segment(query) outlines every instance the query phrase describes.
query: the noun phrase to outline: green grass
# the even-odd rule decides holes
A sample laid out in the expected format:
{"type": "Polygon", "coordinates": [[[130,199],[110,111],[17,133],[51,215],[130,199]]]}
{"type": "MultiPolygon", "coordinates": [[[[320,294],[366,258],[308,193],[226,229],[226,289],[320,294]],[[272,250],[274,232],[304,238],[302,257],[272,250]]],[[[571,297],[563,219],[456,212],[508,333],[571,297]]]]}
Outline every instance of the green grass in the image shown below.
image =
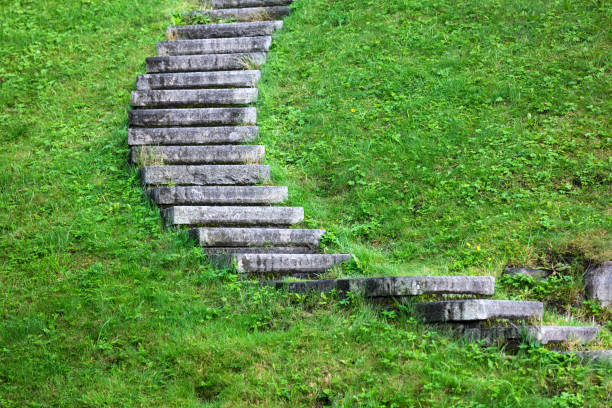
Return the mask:
{"type": "MultiPolygon", "coordinates": [[[[181,1],[0,1],[0,141],[0,407],[305,406],[510,406],[559,407],[608,406],[612,389],[609,367],[579,364],[575,359],[526,344],[515,352],[469,344],[415,319],[409,303],[390,310],[357,299],[339,300],[332,296],[291,296],[242,284],[231,273],[212,270],[198,250],[175,233],[162,229],[157,211],[142,196],[136,172],[127,165],[126,126],[129,92],[173,14],[187,6],[181,1]]],[[[609,5],[595,2],[406,2],[401,0],[324,2],[298,1],[264,68],[259,109],[262,136],[277,182],[290,184],[292,202],[305,205],[309,224],[329,229],[328,248],[355,251],[360,273],[496,274],[505,262],[554,265],[562,278],[541,284],[511,279],[500,283],[500,296],[547,300],[561,322],[567,310],[572,324],[593,316],[603,323],[610,315],[590,303],[580,306],[580,270],[588,261],[610,258],[610,150],[609,5]]],[[[595,347],[610,347],[606,331],[595,347]]]]}

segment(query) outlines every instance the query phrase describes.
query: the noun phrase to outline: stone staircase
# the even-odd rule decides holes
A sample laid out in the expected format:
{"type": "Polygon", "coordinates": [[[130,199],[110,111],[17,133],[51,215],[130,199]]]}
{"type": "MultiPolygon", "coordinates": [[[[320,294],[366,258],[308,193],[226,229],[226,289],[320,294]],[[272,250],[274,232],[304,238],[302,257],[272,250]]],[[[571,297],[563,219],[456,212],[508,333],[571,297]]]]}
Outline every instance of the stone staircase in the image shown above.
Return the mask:
{"type": "Polygon", "coordinates": [[[543,313],[542,303],[484,299],[494,294],[493,277],[412,276],[380,277],[301,281],[264,280],[269,277],[282,278],[289,276],[301,278],[316,277],[352,258],[349,254],[323,254],[318,246],[325,230],[292,228],[304,220],[304,208],[280,206],[288,197],[288,187],[271,185],[269,166],[263,164],[265,146],[249,144],[258,138],[256,103],[258,92],[256,86],[260,76],[259,66],[264,63],[272,41],[271,35],[283,26],[281,19],[289,14],[291,0],[211,0],[212,9],[190,12],[210,20],[211,24],[175,26],[167,28],[168,40],[157,44],[158,56],[146,59],[146,74],[138,76],[136,91],[132,91],[128,141],[131,148],[131,162],[140,167],[141,180],[150,199],[158,205],[167,225],[187,229],[190,235],[216,263],[226,266],[231,264],[238,273],[262,279],[262,284],[294,292],[335,291],[341,295],[349,291],[371,298],[389,298],[426,295],[445,295],[444,300],[416,304],[416,308],[428,322],[459,325],[468,338],[517,338],[521,327],[545,342],[573,340],[588,341],[597,334],[597,327],[572,327],[554,328],[536,325],[543,313]],[[503,323],[495,329],[482,327],[500,321],[519,321],[520,326],[503,323]]]}

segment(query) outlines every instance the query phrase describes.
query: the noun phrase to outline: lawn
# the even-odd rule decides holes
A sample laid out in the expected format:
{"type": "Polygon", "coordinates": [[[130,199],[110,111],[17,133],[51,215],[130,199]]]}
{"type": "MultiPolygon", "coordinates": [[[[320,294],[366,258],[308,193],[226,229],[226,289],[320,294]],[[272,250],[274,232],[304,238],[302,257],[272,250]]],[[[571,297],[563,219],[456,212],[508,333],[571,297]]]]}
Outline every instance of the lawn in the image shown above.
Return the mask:
{"type": "MultiPolygon", "coordinates": [[[[129,92],[175,13],[196,3],[176,0],[109,1],[0,0],[0,140],[0,289],[0,407],[73,407],[404,406],[605,407],[612,399],[612,377],[608,366],[581,364],[575,359],[529,343],[516,350],[465,343],[441,329],[420,323],[408,302],[390,309],[358,299],[316,295],[296,296],[258,288],[238,280],[232,272],[212,269],[201,252],[179,234],[162,228],[158,211],[143,198],[136,171],[128,166],[127,119],[129,92]]],[[[505,263],[554,267],[558,275],[547,284],[505,279],[497,296],[548,301],[548,320],[575,323],[593,318],[610,328],[609,312],[589,303],[581,305],[581,273],[587,264],[611,258],[610,57],[612,10],[604,1],[344,1],[300,0],[274,43],[260,83],[259,123],[276,184],[289,184],[291,204],[305,205],[307,226],[327,228],[326,248],[355,252],[359,262],[345,274],[455,274],[498,275],[505,263]]],[[[605,331],[594,347],[611,347],[610,331],[605,331]]]]}

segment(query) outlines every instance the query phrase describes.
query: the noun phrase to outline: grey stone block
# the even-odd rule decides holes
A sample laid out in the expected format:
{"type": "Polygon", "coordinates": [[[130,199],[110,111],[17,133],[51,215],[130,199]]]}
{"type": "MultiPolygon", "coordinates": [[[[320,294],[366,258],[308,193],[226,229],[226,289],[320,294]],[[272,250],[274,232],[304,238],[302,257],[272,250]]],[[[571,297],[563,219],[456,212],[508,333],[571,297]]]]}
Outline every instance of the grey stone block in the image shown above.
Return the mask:
{"type": "Polygon", "coordinates": [[[353,278],[295,282],[286,283],[273,281],[268,283],[279,288],[285,288],[291,292],[305,293],[310,291],[327,292],[334,290],[341,293],[350,291],[368,297],[393,297],[414,296],[426,294],[453,294],[476,295],[492,295],[494,291],[494,285],[495,281],[493,277],[447,276],[392,276],[388,277],[353,278]]]}
{"type": "Polygon", "coordinates": [[[253,164],[260,163],[263,159],[265,150],[263,145],[222,145],[220,146],[140,146],[131,148],[131,161],[136,164],[139,163],[147,164],[147,160],[151,160],[165,164],[225,164],[236,163],[253,164]]]}
{"type": "Polygon", "coordinates": [[[295,274],[299,275],[323,273],[335,266],[352,259],[352,255],[348,254],[237,254],[233,256],[233,261],[236,269],[239,273],[272,274],[282,274],[286,275],[295,274]]]}
{"type": "Polygon", "coordinates": [[[270,171],[269,166],[265,165],[164,165],[160,166],[146,166],[140,169],[141,182],[145,185],[165,185],[169,184],[180,185],[244,185],[264,183],[270,180],[270,171]]]}
{"type": "Polygon", "coordinates": [[[612,261],[607,261],[598,266],[594,267],[588,269],[585,275],[585,288],[588,297],[596,301],[603,306],[608,306],[612,305],[612,261]]]}
{"type": "Polygon", "coordinates": [[[190,72],[216,71],[233,70],[251,70],[264,64],[267,58],[266,53],[259,53],[218,54],[198,55],[176,56],[166,56],[150,57],[146,59],[146,73],[167,73],[190,72]]]}
{"type": "Polygon", "coordinates": [[[248,107],[242,108],[201,108],[179,109],[141,109],[129,111],[129,121],[131,126],[142,127],[186,126],[211,125],[251,125],[256,123],[256,108],[248,107]]]}
{"type": "Polygon", "coordinates": [[[179,225],[203,225],[214,226],[289,225],[298,223],[303,220],[304,215],[302,207],[267,207],[249,206],[245,207],[237,206],[172,206],[161,211],[168,224],[179,225]]]}
{"type": "Polygon", "coordinates": [[[427,321],[434,322],[461,322],[480,321],[492,319],[519,319],[542,318],[543,306],[542,302],[526,301],[494,300],[471,299],[469,300],[455,300],[421,303],[417,304],[417,309],[424,317],[427,321]]]}
{"type": "Polygon", "coordinates": [[[148,191],[148,195],[153,201],[159,205],[203,205],[207,204],[236,205],[273,204],[280,203],[288,199],[288,188],[284,186],[173,186],[171,187],[155,187],[148,191]]]}
{"type": "Polygon", "coordinates": [[[567,341],[576,341],[580,343],[586,343],[592,341],[598,334],[600,328],[589,326],[584,327],[572,326],[524,326],[520,327],[514,326],[512,327],[480,328],[469,328],[464,330],[465,337],[472,340],[483,340],[490,344],[496,341],[518,341],[525,337],[530,338],[542,344],[555,343],[561,343],[567,341]]]}
{"type": "Polygon", "coordinates": [[[260,254],[264,253],[285,254],[310,254],[318,252],[317,248],[302,246],[293,246],[289,247],[203,247],[202,249],[204,253],[212,257],[215,265],[220,267],[227,268],[232,266],[232,255],[237,254],[252,253],[260,254]]]}
{"type": "Polygon", "coordinates": [[[181,40],[160,42],[157,43],[157,51],[159,56],[190,55],[213,54],[226,54],[243,53],[266,52],[269,50],[272,39],[270,36],[261,36],[257,37],[218,38],[208,39],[181,40]]]}
{"type": "Polygon", "coordinates": [[[167,37],[169,40],[186,39],[197,39],[217,38],[240,37],[270,36],[277,30],[281,29],[283,25],[283,21],[258,21],[256,22],[226,23],[171,26],[167,28],[167,37]]]}
{"type": "Polygon", "coordinates": [[[191,89],[215,87],[254,87],[260,79],[260,71],[256,70],[245,70],[241,71],[223,71],[201,72],[168,73],[156,74],[144,74],[138,76],[136,87],[140,90],[159,89],[191,89]]]}
{"type": "Polygon", "coordinates": [[[235,88],[233,89],[208,89],[188,90],[184,89],[178,90],[152,90],[132,91],[131,96],[131,105],[134,107],[166,107],[216,105],[243,105],[252,103],[257,100],[258,91],[257,88],[235,88]]]}
{"type": "Polygon", "coordinates": [[[274,6],[287,5],[291,4],[293,0],[212,0],[211,5],[212,9],[240,8],[243,7],[259,7],[274,6]]]}
{"type": "Polygon", "coordinates": [[[612,364],[612,350],[588,350],[584,351],[576,351],[569,354],[574,354],[582,360],[589,362],[593,361],[601,363],[612,364]]]}
{"type": "Polygon", "coordinates": [[[527,277],[531,277],[537,279],[541,279],[545,278],[553,272],[549,270],[539,269],[535,269],[520,267],[506,266],[503,271],[503,275],[515,276],[516,275],[522,275],[527,277]]]}
{"type": "Polygon", "coordinates": [[[262,7],[240,8],[224,9],[202,10],[191,12],[190,15],[199,15],[208,16],[212,21],[228,20],[232,19],[237,22],[252,21],[278,20],[290,14],[291,10],[288,6],[273,6],[271,7],[262,7]]]}
{"type": "Polygon", "coordinates": [[[282,247],[300,246],[315,247],[319,245],[320,238],[325,232],[324,230],[316,229],[262,228],[198,228],[190,230],[190,235],[197,240],[200,245],[204,247],[269,247],[273,246],[282,247]]]}
{"type": "Polygon", "coordinates": [[[128,131],[128,143],[130,146],[153,145],[203,145],[212,144],[239,143],[251,141],[258,137],[259,131],[257,126],[225,126],[223,127],[192,127],[160,128],[130,128],[128,131]]]}

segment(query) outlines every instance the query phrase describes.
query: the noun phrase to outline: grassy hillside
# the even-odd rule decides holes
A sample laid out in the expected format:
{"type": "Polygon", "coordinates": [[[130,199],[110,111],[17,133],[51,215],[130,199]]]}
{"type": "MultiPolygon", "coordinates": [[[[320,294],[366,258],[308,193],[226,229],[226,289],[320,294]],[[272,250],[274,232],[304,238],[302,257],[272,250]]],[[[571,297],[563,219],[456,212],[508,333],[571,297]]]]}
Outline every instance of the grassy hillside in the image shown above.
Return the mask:
{"type": "MultiPolygon", "coordinates": [[[[323,296],[290,296],[248,286],[228,272],[211,270],[200,252],[173,232],[162,230],[157,211],[142,198],[135,171],[127,166],[126,124],[129,92],[174,12],[187,6],[182,1],[0,1],[0,140],[0,289],[0,407],[62,407],[411,406],[608,406],[612,389],[609,367],[587,366],[536,345],[525,345],[516,353],[465,343],[414,319],[409,303],[390,311],[355,299],[341,300],[323,296]]],[[[277,181],[290,183],[293,202],[306,205],[308,223],[332,230],[327,245],[356,251],[364,273],[495,273],[505,261],[566,264],[571,283],[544,289],[510,281],[505,294],[522,298],[555,297],[559,288],[578,298],[579,265],[610,256],[609,163],[610,144],[609,11],[604,2],[494,2],[323,1],[302,0],[278,37],[264,72],[259,109],[262,134],[277,181]]],[[[579,317],[607,318],[603,310],[586,311],[567,300],[557,308],[579,317]]],[[[596,346],[611,344],[606,333],[596,346]]]]}

